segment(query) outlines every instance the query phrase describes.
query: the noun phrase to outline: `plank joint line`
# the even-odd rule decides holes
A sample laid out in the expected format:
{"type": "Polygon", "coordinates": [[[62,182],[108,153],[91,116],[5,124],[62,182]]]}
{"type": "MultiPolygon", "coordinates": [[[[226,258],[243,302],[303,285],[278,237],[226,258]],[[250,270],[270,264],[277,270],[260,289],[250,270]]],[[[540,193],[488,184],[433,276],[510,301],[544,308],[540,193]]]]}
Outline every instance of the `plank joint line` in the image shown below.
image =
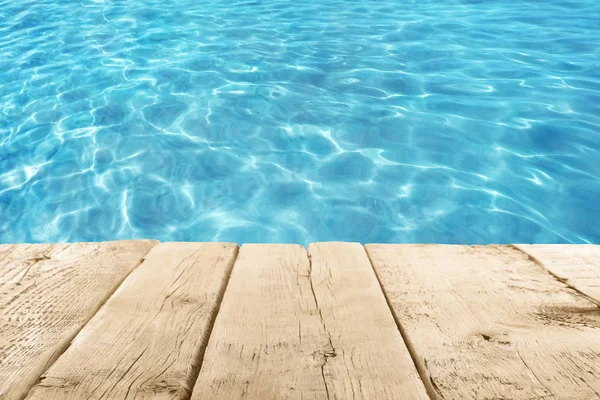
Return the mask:
{"type": "Polygon", "coordinates": [[[392,305],[391,301],[383,286],[379,275],[373,264],[373,261],[368,251],[366,251],[367,256],[372,269],[383,294],[390,312],[393,316],[394,320],[415,367],[424,386],[427,394],[431,400],[442,400],[444,399],[433,379],[428,373],[425,363],[421,362],[416,350],[392,305]]]}
{"type": "MultiPolygon", "coordinates": [[[[239,253],[239,247],[236,246],[233,253],[231,263],[231,267],[225,275],[222,285],[219,289],[212,312],[210,319],[207,321],[206,334],[207,339],[211,337],[215,322],[221,306],[233,269],[239,253]]],[[[188,379],[188,387],[192,388],[185,399],[191,398],[194,385],[199,375],[201,369],[204,362],[204,358],[208,341],[208,339],[199,350],[188,379]]]]}
{"type": "Polygon", "coordinates": [[[555,273],[543,262],[538,258],[528,252],[524,249],[517,245],[509,245],[508,247],[512,248],[520,252],[526,256],[529,260],[541,267],[549,274],[558,281],[577,293],[590,301],[595,304],[600,308],[600,302],[575,286],[570,284],[568,278],[561,277],[555,273]]]}

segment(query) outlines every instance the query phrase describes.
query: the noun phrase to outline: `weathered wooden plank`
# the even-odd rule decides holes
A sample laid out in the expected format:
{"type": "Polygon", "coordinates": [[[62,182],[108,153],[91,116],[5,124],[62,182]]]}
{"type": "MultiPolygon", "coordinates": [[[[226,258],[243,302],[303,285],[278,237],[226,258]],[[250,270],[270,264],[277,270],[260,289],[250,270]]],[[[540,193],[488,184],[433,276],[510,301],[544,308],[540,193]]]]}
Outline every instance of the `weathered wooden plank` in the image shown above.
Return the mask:
{"type": "Polygon", "coordinates": [[[477,247],[429,245],[367,245],[367,250],[388,299],[405,334],[406,339],[418,364],[430,377],[432,384],[444,399],[600,399],[600,310],[597,305],[559,281],[517,249],[504,246],[477,247]]]}
{"type": "Polygon", "coordinates": [[[192,399],[273,399],[277,398],[300,399],[326,398],[326,392],[320,367],[325,363],[325,354],[330,352],[328,337],[322,326],[310,285],[310,266],[306,252],[300,245],[242,245],[206,350],[202,368],[192,394],[192,399]]]}
{"type": "Polygon", "coordinates": [[[210,339],[202,368],[191,399],[346,399],[350,398],[405,399],[427,399],[427,395],[403,342],[363,249],[357,244],[315,244],[310,247],[312,266],[303,247],[292,245],[244,245],[241,250],[210,339]]]}
{"type": "Polygon", "coordinates": [[[44,371],[66,349],[73,338],[134,268],[140,263],[155,241],[122,241],[118,242],[34,245],[0,245],[0,398],[5,400],[22,399],[44,371]]]}
{"type": "Polygon", "coordinates": [[[311,260],[311,282],[320,315],[335,357],[326,357],[323,369],[330,398],[345,399],[428,399],[427,393],[401,336],[366,253],[361,245],[354,243],[316,243],[309,246],[309,256],[311,260]]]}
{"type": "Polygon", "coordinates": [[[600,246],[596,245],[517,245],[516,247],[532,257],[537,262],[541,264],[558,278],[596,301],[600,304],[600,246]]]}
{"type": "Polygon", "coordinates": [[[175,399],[188,398],[199,369],[204,349],[237,252],[237,246],[233,244],[211,243],[164,243],[155,247],[147,256],[146,261],[135,270],[78,335],[69,348],[42,377],[39,384],[30,391],[28,399],[132,399],[136,398],[175,399]]]}

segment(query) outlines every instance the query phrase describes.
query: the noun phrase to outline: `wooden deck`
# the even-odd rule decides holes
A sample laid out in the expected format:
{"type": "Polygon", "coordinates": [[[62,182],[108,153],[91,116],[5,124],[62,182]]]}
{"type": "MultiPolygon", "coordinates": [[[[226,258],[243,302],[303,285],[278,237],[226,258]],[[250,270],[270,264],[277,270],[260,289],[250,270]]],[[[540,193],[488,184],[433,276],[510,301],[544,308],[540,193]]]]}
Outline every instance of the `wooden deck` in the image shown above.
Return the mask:
{"type": "Polygon", "coordinates": [[[159,243],[155,241],[122,241],[118,242],[41,245],[0,245],[0,399],[300,399],[600,399],[600,246],[576,245],[488,246],[398,245],[362,245],[349,243],[317,243],[305,248],[293,245],[238,245],[219,243],[159,243]]]}

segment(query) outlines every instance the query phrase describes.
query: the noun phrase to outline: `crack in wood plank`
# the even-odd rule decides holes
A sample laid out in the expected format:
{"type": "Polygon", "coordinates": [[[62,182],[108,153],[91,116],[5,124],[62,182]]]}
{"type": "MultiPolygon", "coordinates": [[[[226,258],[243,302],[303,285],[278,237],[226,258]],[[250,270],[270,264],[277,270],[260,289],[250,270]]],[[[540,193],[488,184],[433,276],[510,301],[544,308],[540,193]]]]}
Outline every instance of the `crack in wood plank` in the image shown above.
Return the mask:
{"type": "Polygon", "coordinates": [[[356,244],[326,243],[310,245],[309,250],[293,245],[244,245],[241,249],[206,351],[204,363],[192,394],[192,400],[243,397],[248,400],[321,398],[326,399],[402,399],[426,400],[428,396],[401,338],[362,246],[356,244]]]}
{"type": "Polygon", "coordinates": [[[328,351],[324,351],[322,355],[323,357],[323,361],[320,368],[324,386],[326,393],[327,399],[329,400],[330,398],[329,388],[325,374],[325,370],[327,363],[329,357],[336,357],[336,351],[333,345],[331,335],[328,330],[324,319],[322,313],[317,296],[315,292],[313,279],[314,279],[312,271],[312,258],[310,254],[308,255],[309,267],[309,280],[311,292],[313,296],[316,308],[318,312],[320,319],[322,325],[324,330],[327,335],[330,348],[328,351]]]}

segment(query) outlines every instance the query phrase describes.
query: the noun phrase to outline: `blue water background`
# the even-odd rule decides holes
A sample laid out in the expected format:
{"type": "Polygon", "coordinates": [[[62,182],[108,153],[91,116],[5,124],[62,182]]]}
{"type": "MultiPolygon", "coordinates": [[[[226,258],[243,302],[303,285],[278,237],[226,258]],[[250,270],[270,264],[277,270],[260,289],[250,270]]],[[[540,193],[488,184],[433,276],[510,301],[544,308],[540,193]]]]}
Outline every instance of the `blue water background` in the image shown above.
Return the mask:
{"type": "Polygon", "coordinates": [[[0,242],[94,241],[131,238],[170,240],[303,243],[319,241],[482,243],[600,242],[600,2],[596,0],[420,0],[310,0],[205,1],[195,0],[0,0],[0,242]]]}

